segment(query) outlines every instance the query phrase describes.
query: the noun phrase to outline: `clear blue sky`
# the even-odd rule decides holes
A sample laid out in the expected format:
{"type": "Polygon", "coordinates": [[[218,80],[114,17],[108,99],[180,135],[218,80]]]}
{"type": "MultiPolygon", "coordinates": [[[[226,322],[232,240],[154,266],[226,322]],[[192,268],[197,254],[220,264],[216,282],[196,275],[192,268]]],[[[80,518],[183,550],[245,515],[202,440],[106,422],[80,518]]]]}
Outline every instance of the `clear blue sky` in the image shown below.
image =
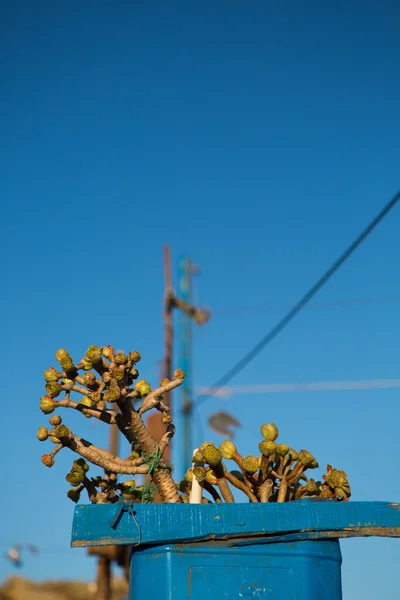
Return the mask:
{"type": "MultiPolygon", "coordinates": [[[[67,347],[76,358],[93,342],[142,351],[142,375],[157,383],[157,361],[162,357],[162,245],[170,243],[175,267],[182,253],[188,253],[203,271],[196,281],[196,298],[215,312],[210,324],[195,332],[194,385],[211,385],[281,317],[286,306],[297,299],[400,187],[400,73],[399,8],[394,1],[308,2],[79,2],[3,1],[0,21],[1,201],[1,361],[4,367],[1,445],[3,455],[1,553],[13,542],[34,542],[43,549],[40,559],[28,558],[23,573],[39,579],[65,577],[92,578],[95,563],[81,550],[68,550],[73,505],[65,496],[68,485],[63,479],[73,456],[61,456],[51,471],[39,462],[43,447],[34,439],[38,425],[46,423],[37,406],[43,387],[42,374],[59,346],[67,347]],[[232,312],[235,308],[268,306],[278,305],[274,311],[232,312]]],[[[214,410],[229,407],[243,424],[236,439],[243,453],[256,452],[259,423],[273,420],[279,424],[284,442],[312,450],[323,465],[329,462],[348,471],[355,499],[400,501],[400,486],[397,468],[399,390],[370,390],[296,394],[235,395],[228,405],[215,399],[204,404],[198,417],[204,437],[222,441],[207,429],[207,418],[214,410]]],[[[311,304],[232,384],[259,384],[399,377],[399,302],[324,308],[311,304]]],[[[367,297],[399,297],[399,206],[319,295],[318,302],[367,297]]],[[[345,599],[398,598],[396,571],[400,557],[400,541],[370,539],[343,542],[345,599]]],[[[65,414],[67,423],[93,441],[104,444],[107,432],[102,424],[65,414]]],[[[0,560],[0,580],[14,572],[6,560],[0,560]]]]}

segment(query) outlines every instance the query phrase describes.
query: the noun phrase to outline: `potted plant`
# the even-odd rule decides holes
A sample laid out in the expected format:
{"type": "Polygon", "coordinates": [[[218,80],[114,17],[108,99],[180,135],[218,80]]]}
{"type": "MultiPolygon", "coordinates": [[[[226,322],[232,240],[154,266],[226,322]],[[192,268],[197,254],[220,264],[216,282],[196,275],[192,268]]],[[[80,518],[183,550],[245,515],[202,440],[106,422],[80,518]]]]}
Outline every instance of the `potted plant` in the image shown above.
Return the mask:
{"type": "Polygon", "coordinates": [[[400,531],[400,513],[379,505],[371,518],[371,508],[348,501],[351,493],[346,472],[328,466],[325,475],[318,481],[308,475],[319,466],[313,455],[307,450],[297,451],[278,441],[278,428],[272,423],[262,425],[257,455],[242,457],[232,442],[227,440],[218,447],[207,441],[195,451],[192,465],[181,482],[174,483],[172,468],[162,457],[175,431],[169,408],[162,398],[164,394],[181,385],[185,375],[178,368],[172,380],[163,379],[157,389],[152,390],[146,380],[140,380],[136,365],[141,360],[138,352],[115,352],[111,346],[91,346],[81,360],[75,363],[66,349],[59,349],[55,355],[60,368],[49,367],[44,373],[46,393],[40,400],[40,408],[46,414],[52,414],[49,420],[50,427],[40,426],[37,436],[40,441],[51,440],[55,445],[52,452],[41,457],[47,467],[53,467],[57,453],[66,448],[79,455],[65,478],[72,486],[67,495],[76,503],[85,489],[93,506],[80,505],[76,508],[73,531],[73,545],[132,544],[131,575],[131,598],[154,592],[154,585],[159,587],[158,598],[196,598],[209,592],[213,597],[303,599],[322,598],[336,600],[341,597],[339,537],[351,535],[398,535],[400,531]],[[131,446],[130,456],[118,457],[78,436],[54,412],[60,408],[70,408],[118,427],[131,446]],[[159,442],[153,439],[146,427],[143,417],[149,410],[158,410],[166,431],[159,442]],[[102,475],[89,476],[90,464],[102,468],[102,475]],[[157,489],[164,505],[150,505],[157,489]],[[242,492],[244,502],[235,503],[234,493],[242,492]],[[136,485],[134,477],[144,476],[144,484],[136,485]],[[227,469],[226,460],[234,461],[234,470],[227,469]]]}

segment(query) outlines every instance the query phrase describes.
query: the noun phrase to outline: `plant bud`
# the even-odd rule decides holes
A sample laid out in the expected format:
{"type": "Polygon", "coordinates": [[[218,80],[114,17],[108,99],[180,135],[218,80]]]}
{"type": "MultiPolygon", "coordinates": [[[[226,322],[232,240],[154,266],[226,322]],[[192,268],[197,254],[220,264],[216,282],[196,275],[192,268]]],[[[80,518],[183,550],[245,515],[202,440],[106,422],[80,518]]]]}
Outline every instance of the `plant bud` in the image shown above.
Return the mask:
{"type": "Polygon", "coordinates": [[[172,423],[172,417],[170,415],[166,415],[162,417],[162,423],[166,425],[168,425],[172,423]]]}
{"type": "Polygon", "coordinates": [[[71,488],[67,493],[67,497],[73,501],[75,503],[79,502],[80,497],[80,493],[77,489],[73,488],[71,488]]]}
{"type": "Polygon", "coordinates": [[[87,396],[83,396],[79,401],[79,405],[87,408],[91,408],[95,404],[92,399],[87,396]]]}
{"type": "Polygon", "coordinates": [[[257,457],[253,456],[248,456],[242,460],[242,467],[247,473],[252,474],[256,473],[259,467],[259,462],[257,457]]]}
{"type": "Polygon", "coordinates": [[[120,388],[116,387],[111,387],[104,393],[103,398],[108,402],[114,402],[118,400],[121,396],[120,388]]]}
{"type": "Polygon", "coordinates": [[[102,347],[102,353],[104,357],[111,361],[113,359],[115,352],[114,348],[110,345],[109,345],[102,347]]]}
{"type": "Polygon", "coordinates": [[[199,482],[203,482],[206,477],[207,472],[205,468],[201,467],[197,467],[193,468],[193,474],[197,480],[199,482]]]}
{"type": "Polygon", "coordinates": [[[96,406],[100,410],[105,410],[107,406],[105,401],[99,401],[96,406]]]}
{"type": "Polygon", "coordinates": [[[46,466],[50,468],[51,467],[54,465],[54,458],[50,455],[52,454],[43,454],[41,458],[42,463],[46,466]]]}
{"type": "Polygon", "coordinates": [[[294,461],[297,461],[299,459],[299,455],[298,452],[291,448],[290,447],[289,454],[290,458],[294,461]]]}
{"type": "Polygon", "coordinates": [[[74,461],[73,462],[73,466],[75,466],[79,467],[83,469],[85,473],[89,470],[89,466],[86,462],[84,458],[80,458],[74,461]]]}
{"type": "Polygon", "coordinates": [[[185,474],[184,476],[184,480],[189,483],[191,483],[193,480],[193,470],[191,467],[185,474]]]}
{"type": "Polygon", "coordinates": [[[85,477],[85,472],[83,468],[75,465],[66,476],[65,479],[66,479],[68,483],[75,487],[79,485],[84,481],[85,477]]]}
{"type": "Polygon", "coordinates": [[[96,377],[94,373],[89,371],[84,373],[84,378],[83,376],[84,383],[85,385],[90,387],[95,385],[96,383],[96,377]]]}
{"type": "Polygon", "coordinates": [[[206,479],[207,482],[213,485],[216,485],[217,483],[217,479],[215,475],[212,470],[207,470],[206,479]]]}
{"type": "Polygon", "coordinates": [[[337,498],[342,499],[346,498],[347,496],[346,492],[342,489],[342,488],[339,487],[335,488],[335,494],[337,498]]]}
{"type": "Polygon", "coordinates": [[[69,356],[69,352],[66,350],[62,348],[61,348],[59,349],[58,349],[55,355],[56,360],[60,363],[61,359],[69,356]]]}
{"type": "Polygon", "coordinates": [[[334,494],[327,486],[325,487],[324,487],[320,494],[321,499],[322,498],[326,498],[330,499],[334,498],[334,494]]]}
{"type": "Polygon", "coordinates": [[[140,397],[144,397],[148,395],[149,394],[151,390],[151,386],[144,380],[139,380],[134,387],[134,389],[138,391],[140,395],[140,397]]]}
{"type": "Polygon", "coordinates": [[[52,398],[58,397],[62,391],[62,389],[61,385],[56,382],[50,382],[46,384],[45,388],[48,395],[52,398]]]}
{"type": "Polygon", "coordinates": [[[169,383],[170,381],[170,379],[169,379],[165,377],[166,378],[163,378],[160,382],[160,387],[162,387],[169,383]]]}
{"type": "Polygon", "coordinates": [[[124,377],[125,373],[123,365],[121,368],[117,366],[112,371],[112,378],[113,378],[117,381],[121,381],[124,377]]]}
{"type": "Polygon", "coordinates": [[[318,492],[318,486],[316,483],[314,479],[310,478],[307,482],[305,487],[308,493],[315,494],[318,492]]]}
{"type": "Polygon", "coordinates": [[[190,490],[190,483],[184,479],[183,480],[179,482],[178,486],[177,486],[179,491],[183,493],[188,493],[190,490]]]}
{"type": "Polygon", "coordinates": [[[201,450],[197,450],[195,454],[193,456],[192,462],[196,464],[203,463],[204,461],[204,456],[201,450]]]}
{"type": "Polygon", "coordinates": [[[221,443],[219,447],[221,451],[223,458],[228,459],[232,459],[237,450],[235,445],[232,441],[228,440],[226,440],[221,443]]]}
{"type": "Polygon", "coordinates": [[[213,445],[208,445],[203,449],[204,461],[210,465],[212,467],[219,466],[217,465],[221,464],[222,458],[222,454],[220,450],[213,445]]]}
{"type": "Polygon", "coordinates": [[[129,376],[130,376],[132,380],[136,380],[137,379],[139,375],[139,371],[135,368],[132,368],[129,372],[129,376]]]}
{"type": "Polygon", "coordinates": [[[314,468],[318,467],[318,463],[316,463],[315,459],[311,453],[306,450],[301,450],[299,454],[299,459],[302,464],[307,468],[314,468]],[[312,465],[316,464],[316,466],[312,465]]]}
{"type": "Polygon", "coordinates": [[[263,424],[260,429],[261,433],[264,438],[265,439],[269,441],[274,441],[278,438],[279,432],[279,431],[277,427],[274,423],[270,423],[268,424],[263,424]]]}
{"type": "Polygon", "coordinates": [[[69,372],[73,370],[74,370],[74,364],[72,358],[69,356],[65,357],[64,357],[60,360],[60,364],[62,368],[65,372],[69,372]]]}
{"type": "Polygon", "coordinates": [[[279,456],[286,456],[286,455],[289,451],[290,447],[287,445],[283,444],[280,444],[276,445],[275,453],[279,456]]]}
{"type": "Polygon", "coordinates": [[[130,488],[134,488],[136,486],[136,482],[133,480],[127,480],[129,481],[122,482],[122,486],[130,488]]]}
{"type": "Polygon", "coordinates": [[[40,441],[45,441],[48,439],[49,435],[47,427],[43,426],[40,426],[37,433],[37,439],[40,441]]]}
{"type": "Polygon", "coordinates": [[[130,359],[133,363],[137,363],[141,360],[141,356],[139,352],[135,351],[133,351],[129,353],[129,357],[130,359]]]}
{"type": "Polygon", "coordinates": [[[175,379],[179,378],[180,379],[184,379],[185,377],[185,372],[181,369],[176,369],[174,372],[174,377],[175,379]]]}
{"type": "Polygon", "coordinates": [[[45,380],[47,383],[51,382],[55,382],[59,379],[57,370],[52,367],[49,367],[49,369],[44,371],[43,375],[44,375],[45,380]]]}
{"type": "Polygon", "coordinates": [[[262,455],[267,458],[271,456],[275,453],[276,445],[274,441],[265,439],[259,444],[259,449],[262,455]]]}
{"type": "Polygon", "coordinates": [[[331,473],[330,474],[327,478],[326,480],[329,486],[333,488],[337,487],[341,487],[343,485],[348,485],[348,482],[346,473],[337,469],[332,469],[331,473]]]}
{"type": "Polygon", "coordinates": [[[204,442],[199,448],[200,451],[204,452],[204,449],[208,446],[213,446],[215,445],[211,442],[204,442]]]}
{"type": "Polygon", "coordinates": [[[128,358],[123,352],[119,352],[115,354],[114,358],[114,362],[118,365],[123,365],[127,363],[128,359],[128,358]]]}
{"type": "Polygon", "coordinates": [[[51,436],[49,437],[51,438],[49,438],[52,443],[56,444],[60,444],[61,442],[61,440],[55,436],[53,435],[51,436]]]}
{"type": "Polygon", "coordinates": [[[40,398],[40,408],[44,414],[51,414],[55,409],[55,405],[56,407],[54,400],[49,396],[45,395],[40,398]]]}
{"type": "Polygon", "coordinates": [[[85,357],[83,357],[80,362],[81,366],[83,370],[88,371],[92,369],[93,367],[93,365],[91,361],[90,361],[85,357]]]}
{"type": "Polygon", "coordinates": [[[89,361],[93,364],[98,363],[101,359],[101,349],[96,346],[97,345],[91,345],[86,352],[86,359],[89,361]]]}
{"type": "Polygon", "coordinates": [[[49,421],[50,425],[55,426],[57,426],[61,424],[62,420],[61,416],[57,415],[54,416],[49,419],[49,421]]]}
{"type": "Polygon", "coordinates": [[[139,451],[138,453],[136,450],[133,450],[131,453],[130,458],[132,459],[136,459],[140,457],[139,451]]]}
{"type": "Polygon", "coordinates": [[[55,436],[61,440],[66,438],[70,435],[71,431],[70,432],[69,428],[62,424],[55,428],[53,432],[54,436],[55,436]]]}
{"type": "Polygon", "coordinates": [[[189,502],[189,498],[188,500],[187,496],[180,496],[182,503],[186,503],[188,504],[189,502]]]}
{"type": "Polygon", "coordinates": [[[105,371],[102,376],[102,378],[103,382],[107,384],[110,383],[111,379],[112,379],[111,374],[107,371],[105,371]]]}

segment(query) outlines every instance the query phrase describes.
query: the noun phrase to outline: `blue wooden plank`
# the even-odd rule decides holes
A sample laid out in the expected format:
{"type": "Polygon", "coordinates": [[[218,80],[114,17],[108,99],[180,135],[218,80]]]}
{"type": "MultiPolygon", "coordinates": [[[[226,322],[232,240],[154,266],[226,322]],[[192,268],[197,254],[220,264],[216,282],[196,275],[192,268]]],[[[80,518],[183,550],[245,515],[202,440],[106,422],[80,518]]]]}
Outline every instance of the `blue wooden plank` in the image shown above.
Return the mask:
{"type": "Polygon", "coordinates": [[[392,504],[385,502],[351,502],[343,503],[304,500],[290,503],[202,505],[172,504],[148,505],[134,504],[134,514],[124,510],[115,522],[120,505],[76,505],[72,533],[72,546],[157,544],[184,541],[236,538],[250,536],[279,536],[304,532],[344,532],[340,537],[351,537],[352,533],[356,535],[376,535],[392,537],[400,537],[400,504],[392,504]]]}

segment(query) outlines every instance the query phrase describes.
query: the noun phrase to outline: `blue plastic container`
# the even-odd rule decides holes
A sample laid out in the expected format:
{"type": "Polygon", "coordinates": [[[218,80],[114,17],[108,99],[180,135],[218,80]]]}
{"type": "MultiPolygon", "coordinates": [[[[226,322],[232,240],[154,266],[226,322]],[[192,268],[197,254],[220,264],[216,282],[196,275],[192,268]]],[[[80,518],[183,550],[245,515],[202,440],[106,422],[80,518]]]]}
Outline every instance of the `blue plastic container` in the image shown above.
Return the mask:
{"type": "Polygon", "coordinates": [[[153,597],[156,589],[157,600],[184,599],[196,600],[217,599],[336,600],[342,599],[341,588],[341,554],[338,540],[330,541],[306,541],[235,547],[220,542],[185,544],[176,544],[165,546],[154,546],[133,551],[131,559],[130,600],[134,600],[153,597]]]}
{"type": "Polygon", "coordinates": [[[156,600],[207,600],[267,598],[277,600],[341,600],[341,554],[338,538],[368,536],[400,537],[400,505],[382,502],[355,502],[343,503],[306,500],[286,503],[198,505],[169,504],[165,505],[80,505],[76,507],[72,535],[72,546],[108,545],[117,544],[132,545],[130,588],[130,600],[158,598],[156,600]]]}

